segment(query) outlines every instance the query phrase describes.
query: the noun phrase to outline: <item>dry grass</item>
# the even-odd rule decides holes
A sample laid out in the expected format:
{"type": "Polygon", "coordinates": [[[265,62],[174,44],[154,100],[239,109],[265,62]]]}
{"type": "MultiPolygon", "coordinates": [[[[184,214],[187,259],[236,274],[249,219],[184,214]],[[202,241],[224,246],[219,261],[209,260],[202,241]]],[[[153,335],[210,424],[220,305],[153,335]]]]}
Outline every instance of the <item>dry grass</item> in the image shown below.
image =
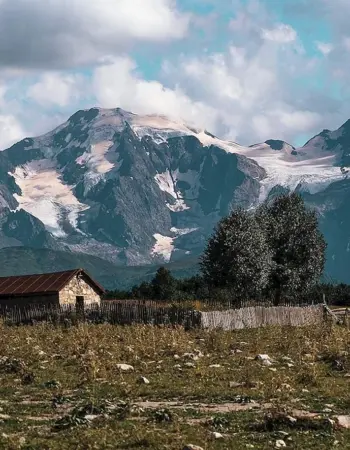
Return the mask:
{"type": "Polygon", "coordinates": [[[350,413],[349,383],[350,363],[350,331],[346,328],[326,324],[322,327],[302,328],[266,328],[226,332],[197,330],[186,331],[182,328],[139,326],[124,327],[105,325],[82,325],[65,329],[46,325],[22,327],[0,327],[0,449],[78,449],[139,448],[180,449],[190,442],[206,449],[225,448],[247,449],[252,444],[257,449],[274,448],[276,440],[283,438],[290,449],[330,449],[337,440],[339,449],[350,448],[350,431],[333,429],[326,419],[338,414],[350,413]],[[296,414],[295,409],[319,414],[322,419],[316,423],[314,419],[290,428],[280,414],[296,414]],[[254,358],[259,354],[268,354],[273,360],[271,367],[254,358]],[[124,363],[133,366],[133,371],[121,372],[116,365],[124,363]],[[214,440],[212,431],[221,432],[225,438],[214,440]],[[150,383],[142,383],[141,376],[146,377],[150,383]]]}

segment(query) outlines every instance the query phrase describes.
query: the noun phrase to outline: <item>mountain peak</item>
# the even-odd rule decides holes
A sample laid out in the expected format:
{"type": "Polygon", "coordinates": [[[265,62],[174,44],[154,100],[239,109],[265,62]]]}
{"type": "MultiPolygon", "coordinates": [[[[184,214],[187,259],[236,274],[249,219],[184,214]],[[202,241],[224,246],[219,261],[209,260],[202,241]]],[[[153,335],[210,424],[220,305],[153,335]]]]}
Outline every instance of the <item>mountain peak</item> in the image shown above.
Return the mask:
{"type": "Polygon", "coordinates": [[[157,114],[138,115],[120,108],[108,109],[95,107],[78,111],[56,129],[40,137],[23,140],[0,154],[0,246],[36,246],[78,254],[96,255],[113,264],[124,265],[135,265],[176,261],[198,256],[217,221],[235,207],[253,208],[270,196],[276,188],[286,191],[300,190],[307,198],[320,199],[334,188],[335,196],[340,183],[347,184],[346,171],[341,172],[339,165],[339,154],[344,167],[350,166],[344,155],[350,146],[347,131],[350,121],[345,122],[342,129],[332,132],[324,130],[303,147],[297,149],[282,140],[273,139],[248,147],[219,138],[207,131],[180,120],[157,114]]]}
{"type": "Polygon", "coordinates": [[[349,119],[344,123],[343,124],[340,128],[342,129],[346,128],[344,129],[350,129],[350,119],[349,119]]]}
{"type": "Polygon", "coordinates": [[[286,142],[281,140],[275,140],[271,139],[264,142],[271,147],[271,149],[279,151],[284,149],[286,147],[291,148],[294,150],[295,148],[286,142]]]}

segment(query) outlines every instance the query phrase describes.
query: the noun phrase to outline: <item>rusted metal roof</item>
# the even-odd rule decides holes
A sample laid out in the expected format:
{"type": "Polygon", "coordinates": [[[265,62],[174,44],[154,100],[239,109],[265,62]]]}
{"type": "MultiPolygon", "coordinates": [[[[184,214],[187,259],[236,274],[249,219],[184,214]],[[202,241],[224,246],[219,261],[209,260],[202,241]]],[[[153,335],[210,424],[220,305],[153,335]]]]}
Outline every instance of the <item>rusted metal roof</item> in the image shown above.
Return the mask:
{"type": "Polygon", "coordinates": [[[95,281],[82,269],[77,269],[68,271],[43,274],[24,275],[18,276],[0,277],[0,297],[9,296],[26,296],[28,295],[56,293],[63,289],[73,277],[79,275],[101,294],[105,292],[104,288],[95,281]]]}

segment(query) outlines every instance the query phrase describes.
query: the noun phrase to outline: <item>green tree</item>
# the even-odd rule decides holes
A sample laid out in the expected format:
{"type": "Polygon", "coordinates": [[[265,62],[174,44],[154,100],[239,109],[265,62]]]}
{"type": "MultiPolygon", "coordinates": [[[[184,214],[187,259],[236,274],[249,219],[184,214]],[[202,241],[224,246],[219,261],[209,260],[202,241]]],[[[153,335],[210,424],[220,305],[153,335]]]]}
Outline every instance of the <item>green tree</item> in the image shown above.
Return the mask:
{"type": "Polygon", "coordinates": [[[268,291],[273,296],[275,304],[279,304],[283,297],[295,297],[303,295],[319,282],[324,268],[326,243],[322,234],[319,229],[317,217],[315,211],[308,209],[300,195],[292,193],[278,196],[270,202],[266,202],[256,211],[256,217],[261,229],[265,231],[268,243],[272,253],[272,264],[269,278],[268,291]]]}
{"type": "Polygon", "coordinates": [[[267,286],[270,274],[271,254],[264,232],[252,213],[239,208],[231,212],[229,216],[220,220],[212,237],[210,238],[201,260],[200,265],[204,280],[214,290],[221,289],[232,292],[236,298],[254,298],[259,297],[267,286]]]}
{"type": "Polygon", "coordinates": [[[156,300],[169,300],[173,299],[177,287],[176,284],[176,279],[172,276],[170,271],[164,267],[160,267],[157,271],[155,276],[151,282],[154,298],[156,300]]]}
{"type": "Polygon", "coordinates": [[[136,285],[132,288],[130,293],[130,297],[136,299],[152,299],[154,294],[153,293],[153,287],[150,283],[146,282],[142,282],[140,285],[136,285]]]}
{"type": "Polygon", "coordinates": [[[197,275],[187,278],[177,280],[177,292],[181,295],[181,299],[188,300],[199,300],[208,299],[209,297],[208,287],[204,280],[201,276],[197,274],[197,275]]]}

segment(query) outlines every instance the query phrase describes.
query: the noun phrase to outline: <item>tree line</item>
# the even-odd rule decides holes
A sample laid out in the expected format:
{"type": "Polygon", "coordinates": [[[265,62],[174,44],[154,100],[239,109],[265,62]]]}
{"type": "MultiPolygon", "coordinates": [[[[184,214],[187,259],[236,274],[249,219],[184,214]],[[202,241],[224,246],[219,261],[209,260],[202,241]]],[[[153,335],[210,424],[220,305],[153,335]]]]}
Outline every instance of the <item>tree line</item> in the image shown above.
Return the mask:
{"type": "Polygon", "coordinates": [[[258,207],[250,210],[239,208],[233,209],[229,215],[219,221],[200,259],[200,274],[187,279],[175,279],[167,268],[161,267],[150,282],[143,282],[128,291],[115,291],[107,293],[109,298],[123,298],[146,299],[165,301],[198,300],[247,301],[269,301],[276,305],[284,302],[319,301],[324,292],[328,296],[337,296],[339,301],[346,298],[350,301],[350,287],[343,285],[326,284],[320,282],[325,263],[326,242],[319,228],[316,212],[307,208],[301,196],[295,193],[278,195],[273,199],[265,202],[258,207]]]}

